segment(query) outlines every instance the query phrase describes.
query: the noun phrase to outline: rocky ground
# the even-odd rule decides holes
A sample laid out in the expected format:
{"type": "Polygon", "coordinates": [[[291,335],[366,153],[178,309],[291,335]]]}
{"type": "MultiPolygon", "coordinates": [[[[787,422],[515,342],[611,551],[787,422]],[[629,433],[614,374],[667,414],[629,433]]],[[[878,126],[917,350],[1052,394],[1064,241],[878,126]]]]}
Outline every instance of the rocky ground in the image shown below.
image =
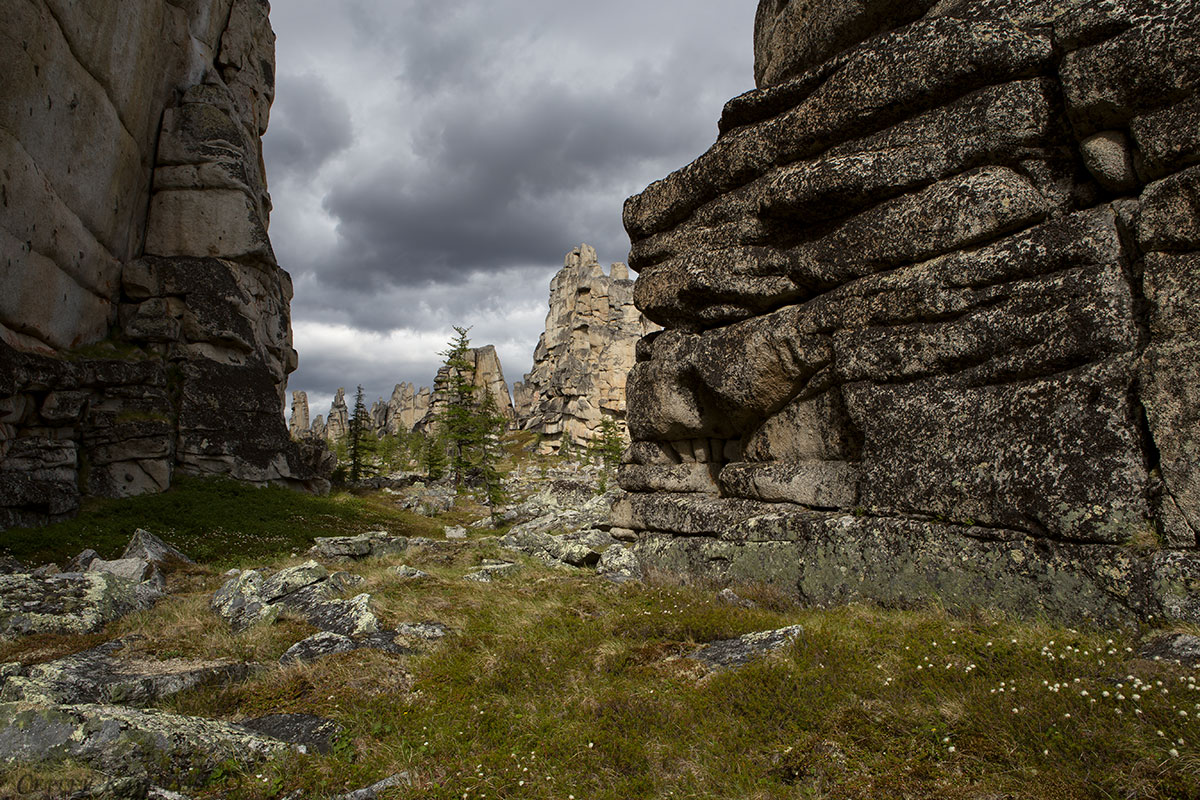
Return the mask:
{"type": "MultiPolygon", "coordinates": [[[[305,550],[200,565],[152,531],[138,530],[114,559],[86,550],[67,563],[31,567],[7,558],[0,579],[0,797],[150,798],[599,797],[664,796],[691,784],[693,796],[793,796],[801,775],[817,787],[849,782],[884,789],[904,768],[854,747],[814,718],[834,690],[819,680],[835,664],[848,697],[879,696],[943,657],[954,674],[990,673],[979,686],[927,686],[928,706],[995,704],[982,687],[1018,670],[1013,657],[987,653],[992,637],[1032,646],[1046,631],[1004,623],[856,612],[835,625],[761,588],[671,587],[646,574],[607,516],[616,491],[602,491],[598,468],[552,460],[518,465],[509,475],[510,505],[489,511],[448,486],[401,476],[372,491],[373,502],[395,508],[396,526],[337,536],[313,536],[305,550]],[[819,769],[793,755],[795,746],[834,756],[819,769]],[[400,527],[415,511],[429,523],[420,536],[400,527]],[[949,628],[941,653],[928,632],[936,623],[949,628]],[[745,762],[732,774],[721,773],[730,760],[745,762]]],[[[1172,796],[1198,757],[1189,715],[1200,638],[1177,632],[1154,640],[1136,662],[1138,686],[1167,678],[1178,699],[1163,694],[1130,715],[1151,717],[1162,738],[1140,729],[1107,768],[1164,759],[1145,796],[1172,796]]],[[[918,719],[935,712],[881,711],[880,700],[842,699],[829,724],[855,708],[881,724],[891,743],[864,747],[911,747],[918,719]]],[[[1103,648],[1094,634],[1063,631],[1041,649],[1038,668],[1103,648]]],[[[955,711],[935,726],[967,747],[990,707],[955,711]]],[[[1061,747],[1106,747],[1131,732],[1092,725],[1061,747]]],[[[1071,666],[1097,694],[1111,672],[1102,662],[1071,666]]],[[[939,782],[956,770],[953,744],[934,747],[939,782]]]]}

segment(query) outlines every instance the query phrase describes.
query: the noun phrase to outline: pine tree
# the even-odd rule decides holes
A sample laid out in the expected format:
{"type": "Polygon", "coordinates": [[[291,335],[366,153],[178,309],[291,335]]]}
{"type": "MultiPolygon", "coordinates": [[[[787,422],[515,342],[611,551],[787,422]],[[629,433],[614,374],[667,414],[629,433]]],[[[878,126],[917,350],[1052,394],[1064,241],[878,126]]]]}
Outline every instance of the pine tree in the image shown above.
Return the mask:
{"type": "Polygon", "coordinates": [[[619,426],[611,417],[604,417],[600,423],[598,435],[590,444],[589,448],[594,456],[598,456],[605,470],[611,473],[617,469],[620,464],[625,448],[625,441],[619,426]]]}
{"type": "Polygon", "coordinates": [[[489,392],[481,399],[476,397],[477,388],[474,383],[475,366],[468,357],[470,349],[468,329],[455,326],[456,335],[443,354],[448,375],[442,389],[444,404],[438,413],[439,432],[449,453],[448,466],[454,475],[456,487],[461,489],[467,477],[478,477],[482,482],[488,503],[494,507],[503,501],[502,482],[498,467],[500,459],[500,437],[504,429],[504,419],[489,392]]]}
{"type": "Polygon", "coordinates": [[[348,426],[347,441],[347,457],[349,462],[348,479],[352,484],[369,475],[374,471],[367,459],[375,451],[377,443],[373,429],[373,420],[363,398],[363,389],[360,384],[357,388],[354,409],[348,426]]]}

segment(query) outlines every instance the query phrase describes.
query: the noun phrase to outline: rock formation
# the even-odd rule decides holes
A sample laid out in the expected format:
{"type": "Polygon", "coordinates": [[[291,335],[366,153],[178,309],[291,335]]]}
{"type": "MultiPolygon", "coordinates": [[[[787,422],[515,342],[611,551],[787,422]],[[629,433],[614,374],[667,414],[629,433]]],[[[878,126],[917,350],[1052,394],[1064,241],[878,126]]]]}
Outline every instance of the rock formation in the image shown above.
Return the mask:
{"type": "Polygon", "coordinates": [[[425,417],[429,410],[431,391],[428,387],[417,387],[410,383],[402,382],[396,386],[389,404],[388,432],[392,434],[411,432],[419,421],[425,417]]]}
{"type": "Polygon", "coordinates": [[[282,416],[286,377],[296,366],[289,321],[290,277],[276,264],[266,230],[269,208],[260,144],[273,96],[274,38],[262,0],[141,0],[131,3],[64,3],[57,0],[23,0],[5,5],[5,35],[0,41],[0,150],[4,167],[0,189],[0,484],[0,527],[40,522],[73,512],[81,493],[120,496],[164,489],[176,468],[189,473],[231,475],[243,480],[323,487],[319,453],[290,446],[282,416]]]}
{"type": "Polygon", "coordinates": [[[985,605],[1067,619],[1200,619],[1200,467],[1200,283],[1200,5],[1193,0],[874,0],[820,3],[762,0],[755,29],[757,89],[728,103],[712,150],[626,202],[637,306],[667,330],[642,339],[629,381],[631,448],[620,481],[630,494],[614,506],[614,524],[638,533],[640,557],[650,564],[721,579],[770,580],[811,603],[865,598],[905,604],[937,596],[953,606],[985,605]]]}
{"type": "MultiPolygon", "coordinates": [[[[475,397],[481,401],[490,394],[501,415],[510,422],[514,419],[513,404],[498,355],[493,344],[482,347],[469,349],[466,354],[466,359],[471,363],[472,381],[476,389],[475,397]]],[[[445,394],[451,375],[451,367],[443,366],[438,370],[426,415],[414,425],[417,431],[427,431],[435,426],[437,417],[448,401],[445,394]]]]}
{"type": "Polygon", "coordinates": [[[544,434],[543,445],[549,452],[557,449],[564,434],[575,444],[590,442],[604,417],[624,422],[626,376],[633,365],[637,339],[658,329],[636,309],[627,266],[615,262],[606,276],[592,247],[584,244],[567,254],[563,269],[552,279],[546,327],[535,350],[533,370],[514,386],[514,401],[519,427],[544,434]]]}
{"type": "Polygon", "coordinates": [[[308,399],[305,391],[293,391],[292,396],[292,411],[289,424],[289,433],[294,439],[302,438],[309,435],[310,425],[308,399]]]}
{"type": "Polygon", "coordinates": [[[327,420],[325,422],[325,438],[330,442],[341,440],[345,438],[349,430],[349,411],[345,401],[345,388],[339,388],[331,405],[327,420]]]}

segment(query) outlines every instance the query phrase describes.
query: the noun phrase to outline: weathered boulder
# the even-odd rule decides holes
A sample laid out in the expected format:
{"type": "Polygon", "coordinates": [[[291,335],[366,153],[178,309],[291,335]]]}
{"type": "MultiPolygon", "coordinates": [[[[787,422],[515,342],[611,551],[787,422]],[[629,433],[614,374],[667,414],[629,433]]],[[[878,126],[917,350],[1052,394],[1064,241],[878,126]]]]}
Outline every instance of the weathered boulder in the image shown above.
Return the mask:
{"type": "Polygon", "coordinates": [[[637,552],[620,544],[615,544],[605,549],[596,566],[597,575],[615,583],[624,583],[642,580],[645,576],[637,552]]]}
{"type": "Polygon", "coordinates": [[[342,572],[331,574],[316,561],[281,570],[271,575],[262,570],[248,570],[231,576],[211,598],[209,607],[220,616],[228,620],[234,632],[240,632],[255,624],[274,621],[284,609],[290,609],[321,630],[352,637],[376,633],[379,629],[379,621],[370,607],[370,595],[365,593],[341,600],[340,595],[362,582],[363,578],[342,572]]]}
{"type": "Polygon", "coordinates": [[[107,623],[133,611],[151,607],[161,594],[155,589],[145,587],[132,580],[105,572],[65,573],[43,577],[20,573],[0,575],[0,637],[39,633],[81,634],[98,632],[107,623]]]}
{"type": "Polygon", "coordinates": [[[520,565],[510,562],[490,560],[485,560],[481,565],[467,574],[464,579],[468,581],[482,583],[490,583],[498,578],[511,577],[520,571],[520,565]]]}
{"type": "Polygon", "coordinates": [[[634,307],[632,287],[625,264],[612,264],[609,275],[604,272],[592,247],[584,244],[566,255],[564,266],[551,282],[549,308],[545,329],[535,349],[533,369],[514,388],[514,402],[518,427],[542,434],[541,451],[554,453],[568,436],[570,445],[583,445],[597,437],[602,419],[624,420],[626,376],[633,364],[636,340],[657,328],[634,307]]]}
{"type": "Polygon", "coordinates": [[[988,605],[1071,620],[1200,619],[1194,575],[1200,574],[1200,504],[1194,454],[1200,434],[1195,276],[1200,235],[1200,139],[1196,135],[1200,9],[1192,0],[1096,4],[1033,0],[939,2],[762,0],[755,23],[756,89],[728,103],[712,150],[625,203],[636,304],[665,330],[642,338],[628,379],[630,448],[618,480],[630,494],[613,508],[613,527],[634,537],[641,563],[731,580],[767,580],[814,604],[859,598],[900,604],[938,598],[957,606],[988,605]]]}
{"type": "Polygon", "coordinates": [[[370,557],[378,557],[402,553],[409,546],[407,537],[391,535],[385,531],[371,531],[357,536],[331,537],[317,537],[309,552],[312,556],[332,560],[357,560],[370,557]]]}
{"type": "Polygon", "coordinates": [[[137,529],[122,554],[121,559],[127,559],[136,558],[145,560],[160,570],[169,570],[176,567],[188,565],[196,565],[194,561],[179,550],[148,531],[141,529],[137,529]]]}

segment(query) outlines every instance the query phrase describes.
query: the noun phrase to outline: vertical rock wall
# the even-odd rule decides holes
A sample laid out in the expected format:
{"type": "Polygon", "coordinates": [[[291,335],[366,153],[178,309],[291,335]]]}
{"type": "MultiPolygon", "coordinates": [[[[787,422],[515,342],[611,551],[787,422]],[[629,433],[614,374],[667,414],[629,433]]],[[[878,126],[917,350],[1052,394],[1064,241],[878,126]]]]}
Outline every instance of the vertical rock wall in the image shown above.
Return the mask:
{"type": "Polygon", "coordinates": [[[0,149],[0,493],[0,527],[40,522],[73,512],[81,494],[121,496],[166,488],[174,470],[320,489],[326,485],[320,453],[290,446],[281,414],[287,374],[297,366],[290,330],[291,279],[275,262],[266,230],[270,205],[260,150],[274,88],[274,41],[265,0],[139,0],[78,3],[61,0],[14,0],[4,4],[0,33],[0,149]]]}
{"type": "Polygon", "coordinates": [[[584,244],[566,255],[563,269],[552,279],[546,327],[535,350],[533,369],[514,385],[514,401],[519,427],[544,434],[543,447],[554,452],[567,435],[573,444],[585,444],[593,438],[604,416],[623,423],[626,411],[626,376],[633,364],[637,339],[658,328],[639,312],[633,302],[633,286],[624,263],[613,264],[606,276],[593,248],[584,244]]]}
{"type": "Polygon", "coordinates": [[[1197,280],[1200,275],[1200,5],[1193,0],[953,0],[829,2],[762,0],[755,33],[757,90],[729,101],[712,150],[626,202],[637,307],[667,330],[642,339],[629,381],[628,425],[634,440],[620,482],[631,493],[614,508],[615,522],[638,536],[643,558],[667,568],[721,579],[769,580],[814,603],[866,598],[904,604],[936,596],[954,605],[990,605],[1070,619],[1200,618],[1200,468],[1200,351],[1197,280]]]}

